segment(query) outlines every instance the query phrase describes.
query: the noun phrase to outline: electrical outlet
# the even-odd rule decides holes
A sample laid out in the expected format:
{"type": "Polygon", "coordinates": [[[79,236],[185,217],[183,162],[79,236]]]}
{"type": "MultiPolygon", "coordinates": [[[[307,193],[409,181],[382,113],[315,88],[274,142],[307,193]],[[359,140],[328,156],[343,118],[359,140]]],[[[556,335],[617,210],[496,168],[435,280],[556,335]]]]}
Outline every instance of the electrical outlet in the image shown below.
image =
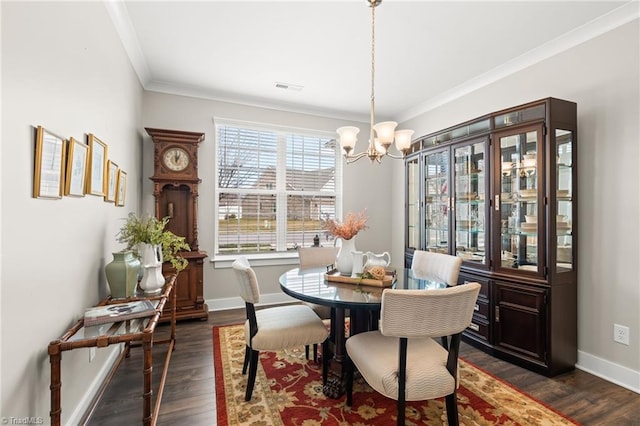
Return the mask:
{"type": "Polygon", "coordinates": [[[96,353],[96,347],[90,347],[89,356],[89,362],[92,362],[95,357],[96,353]]]}
{"type": "Polygon", "coordinates": [[[614,324],[614,329],[613,327],[614,334],[613,339],[614,341],[625,345],[629,345],[629,328],[618,324],[614,324]]]}

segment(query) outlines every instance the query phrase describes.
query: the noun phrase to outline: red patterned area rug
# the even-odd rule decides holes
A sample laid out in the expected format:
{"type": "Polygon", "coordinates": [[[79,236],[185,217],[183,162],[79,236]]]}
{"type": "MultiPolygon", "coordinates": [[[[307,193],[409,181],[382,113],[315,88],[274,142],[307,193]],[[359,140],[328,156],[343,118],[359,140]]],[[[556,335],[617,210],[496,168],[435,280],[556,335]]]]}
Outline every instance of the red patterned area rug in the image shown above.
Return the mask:
{"type": "MultiPolygon", "coordinates": [[[[241,374],[245,346],[242,326],[213,327],[214,359],[218,425],[279,425],[304,426],[327,425],[396,425],[396,402],[373,391],[361,378],[354,382],[353,407],[345,407],[345,398],[331,399],[323,396],[320,365],[305,359],[304,349],[261,354],[255,386],[251,402],[244,401],[247,376],[241,374]]],[[[457,393],[460,425],[569,425],[577,423],[467,362],[460,359],[460,386],[457,393]]],[[[435,426],[447,424],[443,398],[430,401],[407,403],[406,424],[435,426]]]]}

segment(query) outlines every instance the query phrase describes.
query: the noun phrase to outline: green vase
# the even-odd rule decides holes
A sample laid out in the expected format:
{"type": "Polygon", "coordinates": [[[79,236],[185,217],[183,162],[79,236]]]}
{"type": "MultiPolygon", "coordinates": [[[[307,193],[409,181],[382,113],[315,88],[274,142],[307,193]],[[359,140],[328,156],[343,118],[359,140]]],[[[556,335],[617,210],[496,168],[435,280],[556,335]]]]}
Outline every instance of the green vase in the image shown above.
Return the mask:
{"type": "Polygon", "coordinates": [[[105,273],[110,289],[112,298],[123,298],[133,296],[138,282],[138,275],[140,268],[140,261],[135,257],[131,251],[113,253],[113,260],[105,266],[105,273]]]}

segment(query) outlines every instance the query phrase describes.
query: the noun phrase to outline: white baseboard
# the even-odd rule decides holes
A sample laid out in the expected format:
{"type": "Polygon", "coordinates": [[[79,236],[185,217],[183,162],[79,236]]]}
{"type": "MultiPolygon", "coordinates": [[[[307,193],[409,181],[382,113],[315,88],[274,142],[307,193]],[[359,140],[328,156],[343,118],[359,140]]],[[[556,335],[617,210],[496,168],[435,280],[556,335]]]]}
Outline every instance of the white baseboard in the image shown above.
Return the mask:
{"type": "MultiPolygon", "coordinates": [[[[583,351],[578,351],[578,359],[577,368],[632,391],[640,394],[640,372],[628,368],[590,354],[583,351]]],[[[233,309],[244,308],[245,304],[239,296],[234,298],[218,299],[211,299],[206,302],[210,311],[217,311],[233,309]]],[[[261,294],[261,305],[279,304],[291,302],[296,300],[283,293],[261,294]]]]}
{"type": "Polygon", "coordinates": [[[640,394],[640,371],[636,371],[612,362],[582,351],[578,351],[578,359],[577,368],[632,391],[640,394]]]}
{"type": "Polygon", "coordinates": [[[100,370],[91,383],[69,418],[66,423],[76,425],[81,424],[81,419],[86,413],[93,399],[106,379],[106,378],[121,352],[122,348],[117,346],[113,346],[111,351],[100,370]]]}

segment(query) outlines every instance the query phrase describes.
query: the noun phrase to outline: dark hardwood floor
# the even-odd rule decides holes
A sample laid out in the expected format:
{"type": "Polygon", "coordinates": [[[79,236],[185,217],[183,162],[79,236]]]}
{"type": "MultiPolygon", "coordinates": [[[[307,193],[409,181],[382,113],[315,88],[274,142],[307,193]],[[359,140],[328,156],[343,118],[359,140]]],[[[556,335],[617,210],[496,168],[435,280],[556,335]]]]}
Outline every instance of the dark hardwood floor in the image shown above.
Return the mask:
{"type": "MultiPolygon", "coordinates": [[[[545,377],[492,357],[468,345],[463,343],[460,356],[510,383],[546,404],[585,425],[640,426],[640,395],[582,371],[578,370],[552,378],[545,377]]],[[[207,321],[196,320],[179,322],[177,328],[177,346],[172,356],[158,421],[158,425],[216,425],[215,392],[213,365],[212,326],[242,323],[244,319],[244,309],[220,312],[211,312],[207,321]]],[[[120,367],[97,407],[86,423],[90,425],[112,425],[116,426],[141,424],[142,410],[142,370],[142,351],[136,347],[120,367]]],[[[164,357],[165,345],[155,345],[154,350],[154,384],[158,383],[164,357]]],[[[169,326],[163,325],[158,328],[158,332],[166,332],[169,326]]]]}

